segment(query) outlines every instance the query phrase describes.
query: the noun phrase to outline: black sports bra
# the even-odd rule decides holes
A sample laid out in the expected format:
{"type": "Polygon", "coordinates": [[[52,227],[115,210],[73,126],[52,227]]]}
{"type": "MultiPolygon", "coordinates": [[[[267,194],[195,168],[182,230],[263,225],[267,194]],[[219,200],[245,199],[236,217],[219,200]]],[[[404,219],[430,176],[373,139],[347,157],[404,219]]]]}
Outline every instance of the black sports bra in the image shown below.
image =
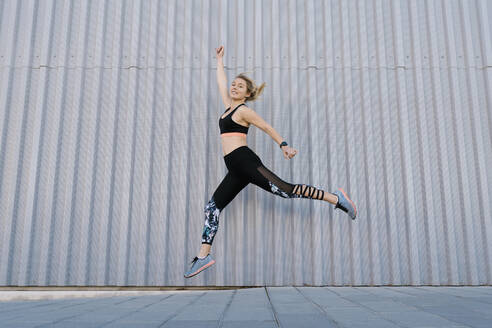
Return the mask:
{"type": "MultiPolygon", "coordinates": [[[[219,123],[220,133],[222,134],[232,132],[238,132],[242,133],[247,134],[248,132],[249,127],[246,127],[239,124],[233,121],[232,118],[233,113],[242,105],[246,105],[243,103],[239,105],[234,109],[234,110],[225,117],[219,119],[219,123]]],[[[227,112],[230,108],[230,107],[224,111],[227,112]]]]}

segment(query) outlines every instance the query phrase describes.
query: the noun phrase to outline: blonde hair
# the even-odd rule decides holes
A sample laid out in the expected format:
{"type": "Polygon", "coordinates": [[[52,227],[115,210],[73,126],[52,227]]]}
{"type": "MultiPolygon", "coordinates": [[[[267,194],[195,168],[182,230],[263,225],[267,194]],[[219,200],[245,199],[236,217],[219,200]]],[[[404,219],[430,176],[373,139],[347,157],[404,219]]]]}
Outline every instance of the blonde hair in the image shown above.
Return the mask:
{"type": "Polygon", "coordinates": [[[257,99],[261,94],[263,90],[267,83],[263,83],[258,87],[254,81],[243,73],[240,74],[235,77],[237,78],[241,78],[246,82],[247,90],[250,94],[250,96],[246,98],[246,101],[253,101],[257,99]]]}

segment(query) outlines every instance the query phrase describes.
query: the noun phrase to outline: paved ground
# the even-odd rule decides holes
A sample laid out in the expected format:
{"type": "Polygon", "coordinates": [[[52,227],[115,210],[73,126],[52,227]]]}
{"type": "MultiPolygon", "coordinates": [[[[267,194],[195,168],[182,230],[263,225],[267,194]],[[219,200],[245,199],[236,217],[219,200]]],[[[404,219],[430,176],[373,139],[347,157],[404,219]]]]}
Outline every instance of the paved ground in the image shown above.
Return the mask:
{"type": "MultiPolygon", "coordinates": [[[[221,290],[166,291],[117,296],[31,300],[16,300],[0,302],[0,327],[213,327],[397,327],[492,327],[492,287],[268,287],[245,289],[221,290]]],[[[28,292],[16,291],[19,296],[28,292]]]]}

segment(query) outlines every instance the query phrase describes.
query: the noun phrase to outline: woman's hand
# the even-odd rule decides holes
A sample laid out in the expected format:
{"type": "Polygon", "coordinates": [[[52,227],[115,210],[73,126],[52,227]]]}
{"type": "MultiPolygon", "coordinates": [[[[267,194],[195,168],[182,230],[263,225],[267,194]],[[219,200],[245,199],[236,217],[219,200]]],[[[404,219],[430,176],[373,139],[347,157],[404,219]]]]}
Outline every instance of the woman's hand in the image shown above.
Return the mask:
{"type": "Polygon", "coordinates": [[[297,150],[291,147],[287,146],[284,146],[280,149],[282,149],[284,157],[287,159],[289,159],[293,157],[297,154],[297,150]]]}
{"type": "Polygon", "coordinates": [[[218,60],[223,58],[224,52],[224,46],[220,46],[220,47],[215,49],[216,51],[216,55],[218,60]]]}

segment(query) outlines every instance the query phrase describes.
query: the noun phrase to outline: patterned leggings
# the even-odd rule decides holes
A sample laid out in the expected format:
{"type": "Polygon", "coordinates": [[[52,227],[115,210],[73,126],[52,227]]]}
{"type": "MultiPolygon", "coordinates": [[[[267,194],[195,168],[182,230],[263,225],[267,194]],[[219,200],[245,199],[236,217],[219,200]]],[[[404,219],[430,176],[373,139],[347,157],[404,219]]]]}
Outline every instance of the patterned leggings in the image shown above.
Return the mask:
{"type": "Polygon", "coordinates": [[[291,184],[284,181],[277,176],[263,165],[259,157],[247,146],[241,146],[224,156],[225,163],[229,171],[215,191],[212,197],[205,207],[205,223],[202,235],[202,243],[211,245],[218,229],[219,219],[220,212],[231,202],[240,191],[250,183],[254,184],[269,192],[284,198],[306,198],[323,200],[324,195],[324,191],[309,185],[291,184]]]}

